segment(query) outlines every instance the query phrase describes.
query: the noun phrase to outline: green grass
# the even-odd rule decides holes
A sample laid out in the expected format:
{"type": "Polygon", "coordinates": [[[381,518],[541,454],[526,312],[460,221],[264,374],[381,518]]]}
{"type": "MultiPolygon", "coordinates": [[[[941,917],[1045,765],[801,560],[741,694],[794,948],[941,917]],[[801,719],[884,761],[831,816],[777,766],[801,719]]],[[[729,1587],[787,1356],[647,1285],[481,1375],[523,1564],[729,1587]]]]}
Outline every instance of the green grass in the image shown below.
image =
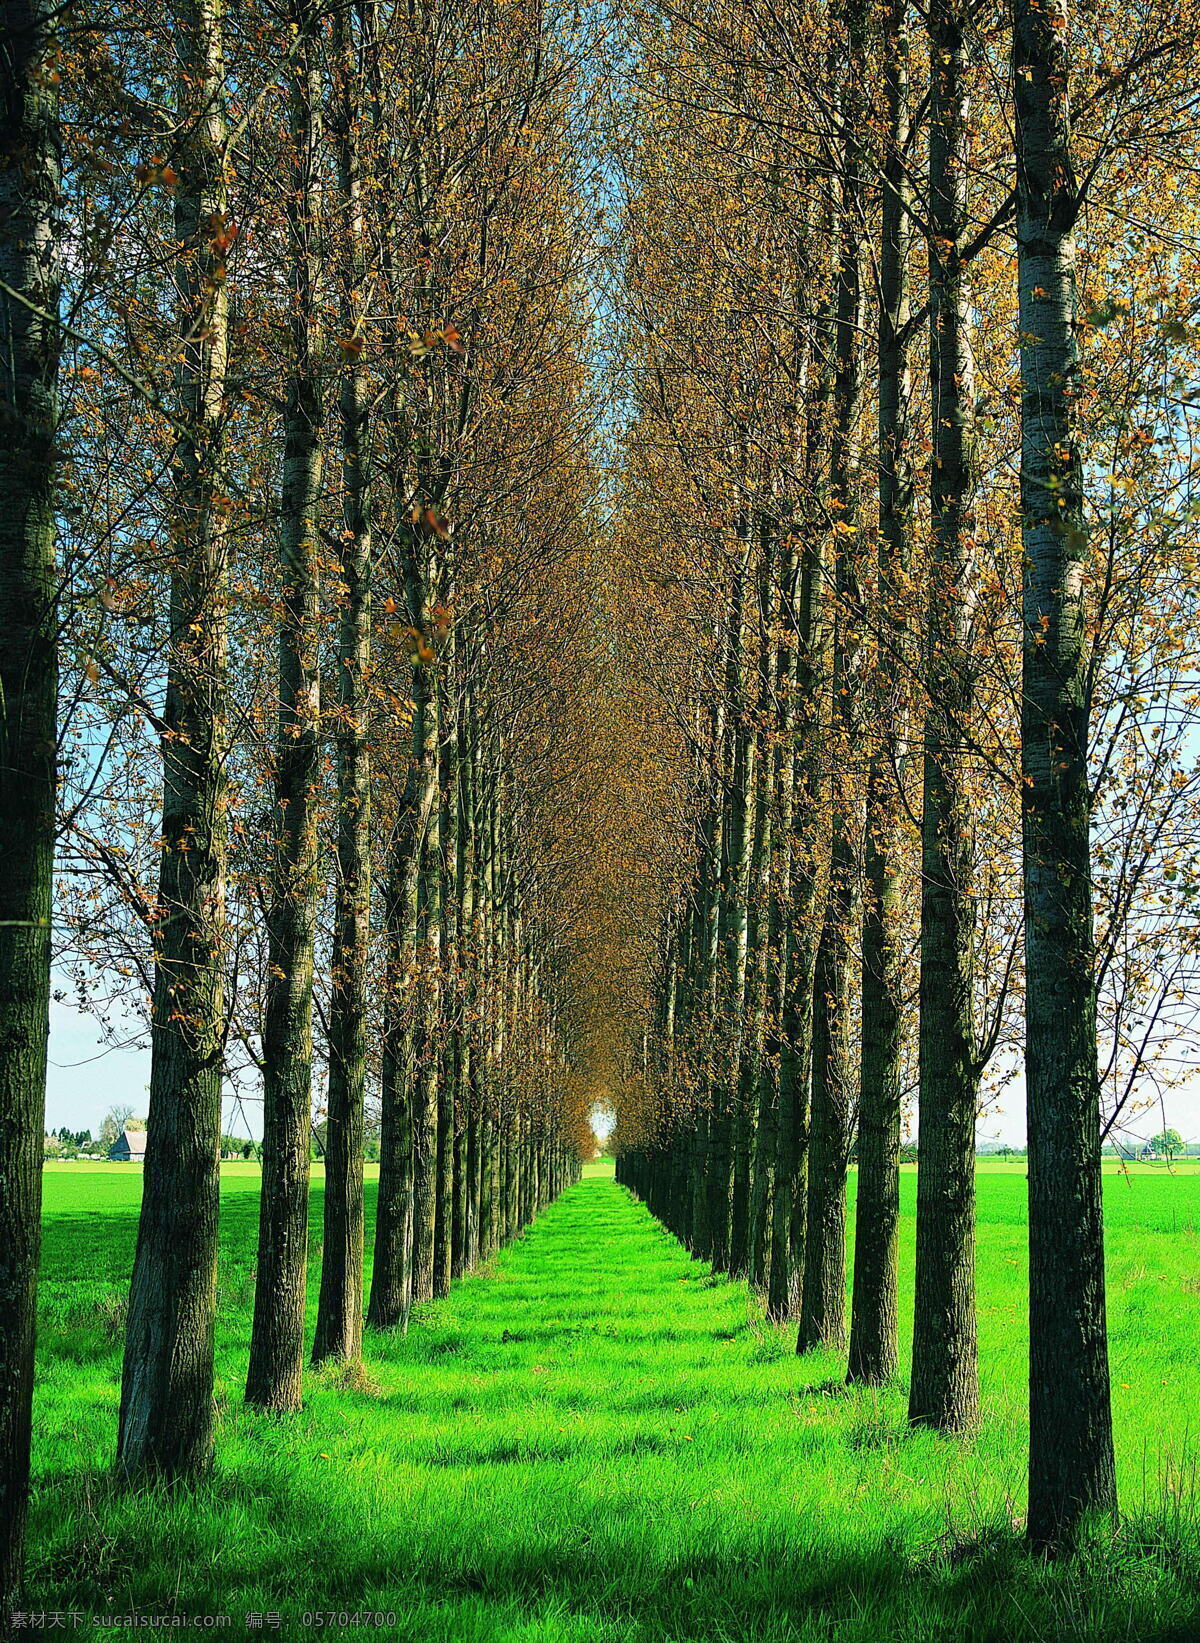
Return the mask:
{"type": "MultiPolygon", "coordinates": [[[[597,1165],[514,1246],[443,1302],[421,1309],[407,1338],[371,1336],[363,1375],[309,1374],[304,1413],[284,1422],[243,1409],[241,1397],[250,1326],[258,1172],[248,1165],[224,1169],[218,1341],[218,1471],[198,1493],[126,1495],[112,1484],[124,1288],[133,1254],[140,1171],[127,1165],[48,1169],[29,1599],[38,1610],[226,1612],[240,1634],[247,1611],[279,1611],[285,1635],[302,1636],[306,1609],[395,1611],[394,1636],[420,1643],[650,1643],[654,1640],[802,1640],[817,1643],[1008,1643],[1012,1640],[1119,1639],[1180,1643],[1200,1637],[1200,1557],[1193,1416],[1200,1393],[1199,1175],[1151,1167],[1106,1179],[1113,1360],[1124,1522],[1117,1539],[1092,1544],[1077,1563],[1047,1567],[1026,1557],[1012,1525],[1023,1502],[1024,1307],[1024,1165],[986,1164],[979,1174],[980,1333],[985,1418],[977,1439],[962,1445],[905,1429],[903,1390],[845,1393],[838,1358],[795,1359],[790,1332],[769,1327],[745,1286],[710,1277],[597,1165]]],[[[911,1221],[907,1222],[903,1298],[911,1302],[911,1221]]],[[[313,1195],[314,1274],[320,1226],[319,1179],[313,1195]]],[[[362,1629],[334,1624],[325,1635],[362,1637],[362,1629]]],[[[905,1208],[912,1215],[914,1174],[905,1171],[905,1208]]]]}

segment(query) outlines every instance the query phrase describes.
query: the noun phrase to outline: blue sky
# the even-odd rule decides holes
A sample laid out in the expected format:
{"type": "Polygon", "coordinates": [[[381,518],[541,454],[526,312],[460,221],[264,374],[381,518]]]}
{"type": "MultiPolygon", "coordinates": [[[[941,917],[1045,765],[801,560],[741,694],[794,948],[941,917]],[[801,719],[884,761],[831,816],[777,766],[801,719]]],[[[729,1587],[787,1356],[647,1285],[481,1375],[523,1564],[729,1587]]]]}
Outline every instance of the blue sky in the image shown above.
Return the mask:
{"type": "MultiPolygon", "coordinates": [[[[106,1112],[113,1104],[131,1105],[139,1116],[147,1111],[150,1058],[148,1047],[111,1048],[102,1042],[95,1020],[68,1004],[52,1004],[45,1128],[52,1131],[64,1126],[74,1131],[90,1129],[95,1135],[106,1112]]],[[[248,1127],[231,1096],[225,1100],[225,1128],[242,1135],[248,1127]]],[[[243,1108],[255,1138],[261,1137],[260,1109],[248,1101],[243,1108]]],[[[135,1037],[133,1022],[126,1036],[135,1037]]]]}
{"type": "MultiPolygon", "coordinates": [[[[52,1006],[46,1125],[52,1131],[64,1125],[73,1130],[91,1129],[94,1135],[106,1111],[115,1103],[131,1105],[140,1116],[146,1113],[150,1055],[147,1048],[110,1049],[102,1043],[94,1020],[64,1003],[52,1006]]],[[[1126,1145],[1155,1134],[1166,1124],[1178,1129],[1187,1140],[1200,1140],[1200,1075],[1185,1088],[1167,1093],[1162,1109],[1158,1107],[1133,1115],[1122,1138],[1126,1145]]],[[[1022,1090],[1018,1080],[1005,1092],[1000,1110],[983,1117],[978,1127],[978,1137],[1020,1146],[1026,1138],[1022,1090]]],[[[249,1128],[256,1138],[261,1135],[261,1111],[254,1102],[245,1102],[243,1118],[231,1096],[225,1102],[225,1127],[240,1135],[249,1128]]]]}

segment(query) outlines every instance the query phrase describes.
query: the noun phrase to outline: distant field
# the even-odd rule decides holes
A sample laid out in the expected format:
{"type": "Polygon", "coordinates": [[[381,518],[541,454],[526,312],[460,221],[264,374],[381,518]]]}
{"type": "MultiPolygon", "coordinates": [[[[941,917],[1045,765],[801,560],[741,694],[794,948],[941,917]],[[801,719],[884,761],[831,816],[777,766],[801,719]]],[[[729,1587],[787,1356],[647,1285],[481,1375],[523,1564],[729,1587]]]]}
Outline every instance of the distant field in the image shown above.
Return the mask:
{"type": "MultiPolygon", "coordinates": [[[[1170,1164],[1163,1160],[1125,1163],[1105,1158],[1103,1168],[1105,1175],[1125,1175],[1167,1178],[1200,1175],[1200,1159],[1179,1160],[1170,1164]]],[[[87,1160],[68,1161],[52,1160],[44,1165],[44,1175],[63,1175],[140,1176],[141,1166],[137,1164],[87,1160]]],[[[976,1168],[979,1175],[1026,1174],[1027,1164],[1025,1159],[1001,1159],[985,1156],[977,1160],[976,1168]]],[[[261,1173],[259,1163],[239,1161],[222,1161],[220,1168],[222,1182],[246,1178],[257,1179],[261,1173]]],[[[603,1157],[583,1165],[584,1178],[612,1178],[614,1174],[614,1159],[603,1157]]],[[[319,1183],[324,1177],[324,1164],[315,1160],[311,1166],[313,1182],[319,1183]]],[[[366,1163],[363,1172],[368,1181],[378,1179],[378,1163],[366,1163]]],[[[902,1174],[915,1173],[916,1165],[906,1164],[900,1166],[902,1174]]]]}
{"type": "MultiPolygon", "coordinates": [[[[309,1610],[392,1612],[395,1636],[417,1643],[694,1643],[794,1643],[1059,1643],[1060,1639],[1180,1643],[1200,1637],[1197,1415],[1200,1405],[1200,1169],[1147,1164],[1105,1178],[1115,1409],[1126,1529],[1075,1567],[1045,1569],[1023,1557],[1011,1527],[1023,1501],[1025,1362],[1024,1162],[984,1161],[979,1176],[980,1331],[985,1417],[979,1437],[965,1445],[905,1429],[903,1390],[846,1394],[834,1355],[796,1360],[790,1331],[768,1327],[744,1286],[713,1278],[609,1180],[611,1161],[599,1160],[515,1247],[418,1317],[407,1338],[370,1337],[365,1373],[346,1384],[333,1372],[310,1376],[303,1415],[284,1422],[242,1408],[253,1279],[257,1166],[224,1165],[218,1347],[218,1473],[194,1496],[127,1497],[111,1486],[125,1286],[133,1253],[142,1170],[132,1165],[60,1165],[47,1168],[31,1583],[38,1609],[106,1614],[128,1610],[230,1613],[240,1633],[246,1613],[277,1610],[294,1636],[309,1610]]],[[[910,1327],[911,1221],[905,1226],[902,1331],[910,1327]]],[[[320,1238],[321,1170],[314,1171],[313,1272],[320,1238]]],[[[916,1172],[904,1171],[904,1207],[911,1218],[916,1172]]],[[[363,1637],[363,1628],[335,1623],[325,1635],[363,1637]]]]}

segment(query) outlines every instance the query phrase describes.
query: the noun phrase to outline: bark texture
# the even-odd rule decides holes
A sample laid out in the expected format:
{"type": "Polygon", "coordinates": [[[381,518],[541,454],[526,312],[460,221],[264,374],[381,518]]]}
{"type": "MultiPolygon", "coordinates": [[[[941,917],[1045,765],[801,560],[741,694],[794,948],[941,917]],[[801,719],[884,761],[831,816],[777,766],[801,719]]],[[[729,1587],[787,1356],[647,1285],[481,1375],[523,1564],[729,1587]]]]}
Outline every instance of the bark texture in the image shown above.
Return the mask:
{"type": "Polygon", "coordinates": [[[60,274],[57,214],[61,161],[56,91],[48,73],[54,47],[53,8],[39,0],[8,0],[0,9],[6,43],[0,49],[0,280],[16,296],[0,289],[0,857],[0,1261],[0,1615],[15,1603],[21,1585],[29,1471],[50,979],[52,877],[55,830],[57,648],[54,504],[60,274]]]}
{"type": "Polygon", "coordinates": [[[932,548],[927,633],[922,842],[919,1147],[913,1359],[909,1419],[945,1431],[965,1431],[977,1418],[978,1398],[974,1265],[975,1129],[979,1077],[973,1020],[974,848],[963,744],[973,705],[971,634],[974,583],[976,462],[972,324],[964,249],[968,225],[970,134],[966,80],[967,7],[962,0],[937,0],[929,13],[931,60],[930,189],[931,383],[934,446],[931,479],[932,548]]]}
{"type": "Polygon", "coordinates": [[[1014,0],[1014,74],[1017,121],[1018,237],[1022,395],[1021,499],[1025,571],[1022,734],[1030,1246],[1030,1471],[1028,1533],[1034,1544],[1052,1549],[1069,1544],[1087,1514],[1115,1514],[1116,1498],[1106,1326],[1087,763],[1089,708],[1085,687],[1083,475],[1075,433],[1075,407],[1080,391],[1074,228],[1079,198],[1072,165],[1067,28],[1059,28],[1065,8],[1014,0]]]}
{"type": "Polygon", "coordinates": [[[158,887],[148,1130],[142,1201],[126,1331],[118,1444],[118,1463],[127,1476],[170,1479],[199,1473],[211,1462],[213,1360],[219,1183],[218,1160],[223,1068],[228,726],[227,655],[228,539],[223,501],[228,305],[222,253],[212,234],[212,222],[226,220],[226,125],[222,11],[213,0],[181,0],[172,13],[180,71],[181,135],[175,192],[179,352],[169,639],[163,746],[164,786],[161,869],[158,887]]]}
{"type": "MultiPolygon", "coordinates": [[[[322,1272],[312,1361],[355,1361],[361,1354],[363,1315],[364,1213],[363,1202],[363,1114],[368,1048],[367,1002],[371,898],[371,772],[369,702],[371,639],[370,390],[358,351],[350,349],[342,363],[339,393],[343,510],[340,563],[339,710],[336,737],[337,779],[337,848],[330,1022],[322,1272]]],[[[359,142],[359,55],[346,13],[337,11],[333,18],[336,67],[335,124],[339,195],[346,218],[346,249],[341,267],[340,294],[342,335],[355,337],[362,323],[367,270],[365,222],[359,142]]]]}
{"type": "Polygon", "coordinates": [[[320,517],[323,402],[319,371],[320,193],[322,87],[316,11],[301,3],[291,18],[301,37],[290,88],[290,123],[296,170],[287,207],[292,248],[292,373],[285,416],[282,501],[279,546],[283,612],[278,641],[278,731],[275,758],[274,852],[267,917],[268,967],[263,1035],[264,1091],[263,1165],[255,1301],[246,1396],[249,1402],[279,1411],[299,1409],[302,1397],[312,1085],[312,1021],[318,874],[318,817],[321,744],[320,701],[320,517]]]}
{"type": "Polygon", "coordinates": [[[882,19],[886,110],[880,265],[878,444],[880,503],[878,585],[887,619],[873,689],[876,728],[868,778],[864,848],[861,1041],[855,1253],[848,1372],[850,1383],[883,1384],[895,1374],[898,1354],[897,1317],[902,1030],[902,875],[899,850],[903,811],[899,786],[904,749],[903,668],[910,650],[902,616],[903,582],[911,561],[914,486],[911,450],[911,394],[907,339],[909,322],[908,263],[910,233],[908,165],[909,113],[907,0],[889,0],[882,19]]]}
{"type": "Polygon", "coordinates": [[[834,335],[833,427],[830,454],[829,506],[835,537],[833,573],[836,593],[829,684],[832,727],[832,830],[828,889],[815,964],[813,994],[811,1121],[806,1214],[806,1250],[797,1351],[843,1346],[845,1339],[845,1231],[847,1170],[853,1116],[850,1083],[850,944],[854,913],[860,809],[850,765],[857,738],[857,712],[859,469],[859,422],[863,387],[861,339],[864,315],[863,268],[865,251],[864,186],[866,7],[856,1],[844,11],[847,30],[834,335]]]}

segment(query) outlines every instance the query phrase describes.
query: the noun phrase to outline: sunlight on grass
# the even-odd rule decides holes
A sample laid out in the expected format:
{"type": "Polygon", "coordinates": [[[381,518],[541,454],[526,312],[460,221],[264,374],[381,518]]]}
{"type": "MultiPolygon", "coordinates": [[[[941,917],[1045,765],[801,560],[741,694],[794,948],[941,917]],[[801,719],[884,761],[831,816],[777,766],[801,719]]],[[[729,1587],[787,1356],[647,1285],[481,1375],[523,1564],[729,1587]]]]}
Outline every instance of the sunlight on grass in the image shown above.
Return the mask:
{"type": "MultiPolygon", "coordinates": [[[[137,1172],[47,1173],[31,1587],[38,1608],[109,1612],[114,1605],[244,1614],[275,1608],[298,1630],[305,1609],[394,1610],[397,1636],[414,1639],[519,1640],[795,1639],[878,1640],[1186,1639],[1198,1636],[1200,1560],[1192,1415],[1200,1389],[1197,1314],[1200,1177],[1144,1174],[1106,1179],[1115,1397],[1126,1527],[1075,1566],[1043,1568],[1024,1557],[1012,1527],[1023,1500],[1024,1312],[1024,1169],[1008,1165],[981,1170],[979,1243],[984,1426],[966,1446],[905,1428],[903,1390],[846,1393],[836,1356],[795,1359],[791,1332],[768,1326],[746,1286],[711,1277],[618,1186],[602,1160],[488,1269],[418,1313],[408,1337],[369,1335],[363,1371],[309,1373],[304,1413],[284,1423],[241,1407],[252,1298],[257,1178],[253,1169],[224,1172],[218,1354],[218,1472],[196,1495],[126,1497],[111,1486],[125,1286],[136,1232],[137,1172]]],[[[313,1192],[313,1276],[317,1270],[321,1193],[313,1192]]],[[[905,1210],[911,1218],[915,1179],[905,1171],[905,1210]]]]}

